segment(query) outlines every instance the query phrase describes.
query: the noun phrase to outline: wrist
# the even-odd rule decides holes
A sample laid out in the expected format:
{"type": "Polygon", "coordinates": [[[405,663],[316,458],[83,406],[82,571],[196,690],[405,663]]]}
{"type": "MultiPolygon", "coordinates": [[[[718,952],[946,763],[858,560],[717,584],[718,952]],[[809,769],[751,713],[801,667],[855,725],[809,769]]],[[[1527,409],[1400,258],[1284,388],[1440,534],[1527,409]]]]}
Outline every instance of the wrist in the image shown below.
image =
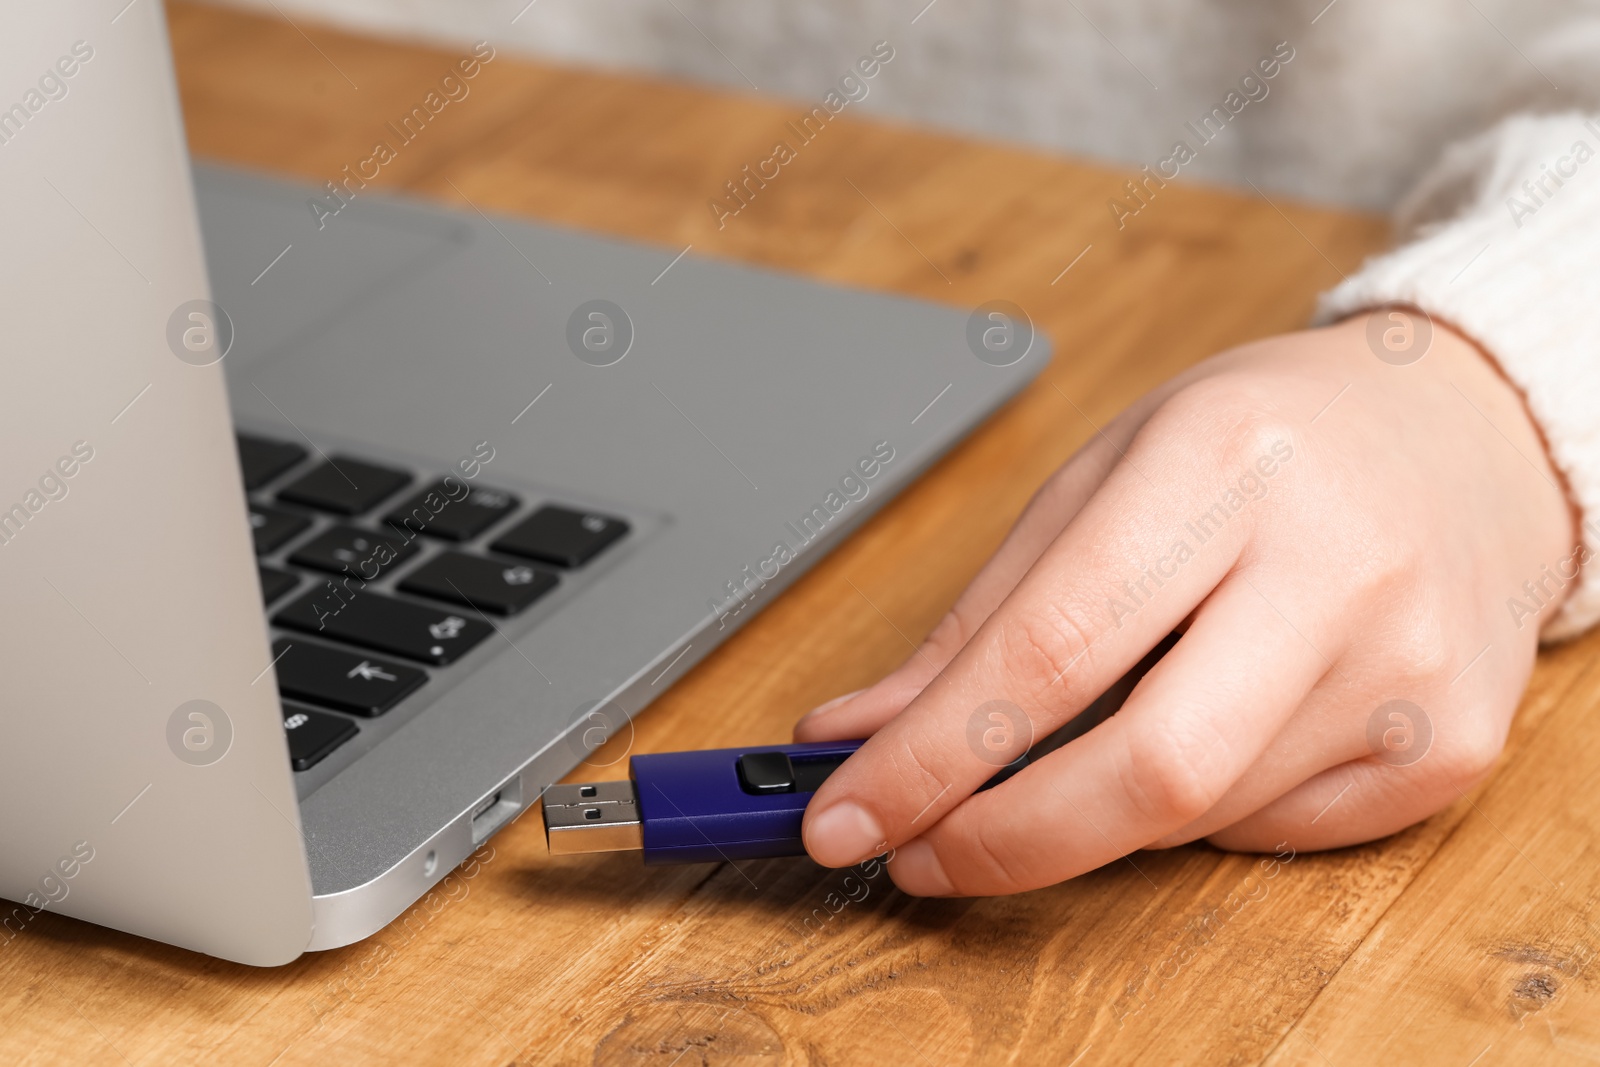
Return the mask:
{"type": "Polygon", "coordinates": [[[1534,416],[1523,391],[1507,374],[1491,353],[1466,334],[1451,325],[1435,321],[1436,337],[1448,364],[1467,370],[1458,384],[1468,399],[1482,402],[1491,423],[1505,435],[1559,498],[1549,502],[1547,520],[1568,548],[1581,543],[1581,509],[1554,457],[1543,428],[1534,416]]]}
{"type": "MultiPolygon", "coordinates": [[[[1507,507],[1516,507],[1525,518],[1527,534],[1553,559],[1582,544],[1582,512],[1522,391],[1488,350],[1458,328],[1413,309],[1399,309],[1427,323],[1432,335],[1423,354],[1412,364],[1393,366],[1395,373],[1416,372],[1433,380],[1436,389],[1454,393],[1463,419],[1473,421],[1522,458],[1510,466],[1511,476],[1484,482],[1484,492],[1499,492],[1507,507]]],[[[1371,338],[1380,335],[1395,308],[1383,307],[1359,314],[1328,327],[1358,335],[1362,359],[1370,359],[1371,338]]]]}

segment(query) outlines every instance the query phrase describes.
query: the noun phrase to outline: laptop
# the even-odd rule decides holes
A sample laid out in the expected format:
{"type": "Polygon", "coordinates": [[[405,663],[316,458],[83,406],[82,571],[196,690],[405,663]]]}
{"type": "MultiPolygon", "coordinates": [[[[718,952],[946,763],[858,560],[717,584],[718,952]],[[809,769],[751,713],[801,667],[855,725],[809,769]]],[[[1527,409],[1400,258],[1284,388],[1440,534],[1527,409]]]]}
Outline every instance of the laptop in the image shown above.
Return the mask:
{"type": "Polygon", "coordinates": [[[335,214],[311,208],[328,189],[189,163],[160,3],[76,0],[8,6],[0,15],[0,331],[6,416],[0,423],[0,646],[5,682],[0,824],[0,940],[24,937],[45,910],[247,964],[274,965],[376,933],[575,766],[1028,381],[1048,362],[1048,346],[1014,305],[939,306],[481,212],[473,204],[407,200],[364,189],[335,214]]]}

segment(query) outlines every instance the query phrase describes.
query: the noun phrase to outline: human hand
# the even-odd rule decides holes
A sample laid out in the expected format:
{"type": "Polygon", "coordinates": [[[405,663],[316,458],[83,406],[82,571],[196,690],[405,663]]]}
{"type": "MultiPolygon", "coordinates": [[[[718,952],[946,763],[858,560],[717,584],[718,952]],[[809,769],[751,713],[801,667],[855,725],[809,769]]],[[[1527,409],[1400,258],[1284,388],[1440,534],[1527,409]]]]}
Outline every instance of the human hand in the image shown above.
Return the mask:
{"type": "Polygon", "coordinates": [[[992,895],[1054,884],[1134,851],[1206,838],[1225,849],[1328,848],[1384,837],[1445,807],[1492,768],[1533,663],[1539,629],[1561,598],[1549,580],[1539,615],[1515,618],[1507,602],[1554,570],[1576,573],[1574,517],[1520,396],[1472,344],[1440,326],[1422,359],[1400,367],[1374,358],[1365,315],[1331,327],[1264,340],[1218,355],[1149,394],[1110,423],[1041,487],[998,552],[913,656],[875,686],[818,708],[795,727],[797,741],[871,737],[819,790],[805,814],[804,843],[818,863],[842,867],[894,847],[893,881],[919,895],[992,895]],[[1115,716],[989,791],[973,791],[1030,744],[1072,719],[1176,628],[1183,637],[1140,682],[1115,716]],[[976,741],[1009,713],[1020,728],[998,754],[976,741]]]}

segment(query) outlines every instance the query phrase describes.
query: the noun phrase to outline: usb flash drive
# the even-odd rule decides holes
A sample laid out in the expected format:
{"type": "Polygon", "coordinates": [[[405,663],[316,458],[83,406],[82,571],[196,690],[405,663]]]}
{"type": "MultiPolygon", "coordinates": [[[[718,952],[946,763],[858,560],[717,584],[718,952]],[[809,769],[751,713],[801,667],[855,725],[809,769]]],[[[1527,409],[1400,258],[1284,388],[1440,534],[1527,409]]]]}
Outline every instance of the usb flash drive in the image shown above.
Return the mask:
{"type": "MultiPolygon", "coordinates": [[[[630,780],[551,786],[543,794],[543,812],[550,853],[558,855],[593,852],[641,850],[645,864],[654,865],[802,855],[801,825],[805,807],[824,780],[864,743],[845,741],[639,755],[630,758],[630,780]]],[[[987,789],[1027,764],[1027,753],[985,784],[987,789]]]]}
{"type": "MultiPolygon", "coordinates": [[[[630,780],[551,786],[543,793],[543,813],[549,849],[555,855],[638,850],[649,865],[803,855],[801,832],[803,813],[817,787],[865,742],[853,740],[641,755],[630,759],[630,780]]],[[[1117,711],[1138,682],[1178,640],[1176,632],[1163,639],[1132,670],[1070,721],[1039,741],[1015,761],[999,769],[980,789],[990,788],[1102,723],[1117,711]]]]}

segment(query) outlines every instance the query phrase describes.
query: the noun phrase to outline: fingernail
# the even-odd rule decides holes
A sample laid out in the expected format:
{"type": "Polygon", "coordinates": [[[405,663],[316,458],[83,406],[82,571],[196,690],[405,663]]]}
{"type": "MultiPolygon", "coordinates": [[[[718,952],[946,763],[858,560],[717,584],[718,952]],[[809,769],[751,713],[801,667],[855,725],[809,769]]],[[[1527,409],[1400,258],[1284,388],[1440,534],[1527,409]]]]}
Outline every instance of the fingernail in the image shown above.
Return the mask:
{"type": "Polygon", "coordinates": [[[827,712],[854,698],[865,690],[859,689],[834,698],[816,707],[804,715],[801,719],[808,719],[827,712]]]}
{"type": "Polygon", "coordinates": [[[947,896],[956,892],[932,845],[921,839],[916,839],[896,849],[893,864],[893,876],[897,885],[905,891],[920,896],[947,896]]]}
{"type": "Polygon", "coordinates": [[[827,808],[811,819],[805,829],[804,838],[807,850],[817,862],[830,867],[842,867],[856,863],[882,850],[885,844],[884,834],[875,820],[861,806],[849,801],[842,801],[827,808]]]}

